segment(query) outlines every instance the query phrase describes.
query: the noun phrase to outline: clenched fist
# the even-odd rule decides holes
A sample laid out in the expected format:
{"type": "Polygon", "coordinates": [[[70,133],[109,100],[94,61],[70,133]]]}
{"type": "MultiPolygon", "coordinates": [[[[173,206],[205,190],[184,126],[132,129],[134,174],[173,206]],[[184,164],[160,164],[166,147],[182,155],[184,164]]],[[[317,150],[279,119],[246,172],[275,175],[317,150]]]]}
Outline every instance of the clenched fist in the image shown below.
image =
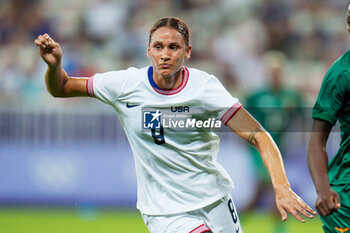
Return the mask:
{"type": "Polygon", "coordinates": [[[40,35],[35,39],[34,43],[38,46],[38,50],[40,55],[45,62],[46,62],[48,66],[55,67],[57,67],[61,65],[62,51],[60,46],[59,43],[55,42],[48,34],[43,34],[45,35],[40,35]]]}

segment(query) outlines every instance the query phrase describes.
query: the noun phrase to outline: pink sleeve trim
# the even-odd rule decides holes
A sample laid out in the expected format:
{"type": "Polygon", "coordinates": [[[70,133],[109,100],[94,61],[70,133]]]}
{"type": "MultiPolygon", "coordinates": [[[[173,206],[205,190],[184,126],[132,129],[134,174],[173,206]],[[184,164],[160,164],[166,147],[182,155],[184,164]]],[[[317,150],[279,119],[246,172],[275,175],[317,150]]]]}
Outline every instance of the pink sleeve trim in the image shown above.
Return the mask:
{"type": "Polygon", "coordinates": [[[93,76],[89,78],[86,83],[86,90],[87,94],[91,97],[95,97],[94,93],[93,82],[94,76],[93,76]]]}
{"type": "Polygon", "coordinates": [[[193,230],[188,233],[202,233],[208,231],[212,231],[204,224],[203,224],[199,226],[193,230]]]}
{"type": "Polygon", "coordinates": [[[233,117],[238,110],[242,107],[241,103],[238,102],[232,106],[223,116],[221,119],[222,122],[226,125],[229,120],[233,117]]]}

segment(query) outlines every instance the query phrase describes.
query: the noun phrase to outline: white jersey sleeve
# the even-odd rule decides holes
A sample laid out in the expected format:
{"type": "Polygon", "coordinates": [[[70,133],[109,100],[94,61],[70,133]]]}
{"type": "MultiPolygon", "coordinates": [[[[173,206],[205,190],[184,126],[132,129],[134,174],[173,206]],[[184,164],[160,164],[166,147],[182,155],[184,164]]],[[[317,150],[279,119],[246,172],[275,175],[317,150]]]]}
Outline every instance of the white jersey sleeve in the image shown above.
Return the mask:
{"type": "Polygon", "coordinates": [[[100,73],[96,74],[90,78],[87,83],[87,91],[89,96],[94,97],[110,105],[112,105],[122,96],[123,92],[126,88],[128,77],[131,75],[134,68],[130,68],[126,70],[112,71],[104,73],[100,73]]]}
{"type": "Polygon", "coordinates": [[[225,88],[218,79],[214,76],[210,74],[210,77],[205,84],[204,87],[205,88],[203,102],[205,107],[218,112],[217,118],[221,120],[225,125],[232,117],[242,106],[237,98],[233,97],[225,88]]]}

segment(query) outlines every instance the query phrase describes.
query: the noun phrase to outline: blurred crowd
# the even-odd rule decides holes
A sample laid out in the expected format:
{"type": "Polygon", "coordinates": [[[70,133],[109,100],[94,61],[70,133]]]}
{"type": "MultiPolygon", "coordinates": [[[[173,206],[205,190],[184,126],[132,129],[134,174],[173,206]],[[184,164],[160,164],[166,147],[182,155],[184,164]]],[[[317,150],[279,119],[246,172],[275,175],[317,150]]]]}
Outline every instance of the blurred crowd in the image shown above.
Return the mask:
{"type": "MultiPolygon", "coordinates": [[[[33,41],[39,34],[48,33],[61,44],[63,51],[63,67],[72,76],[87,77],[96,73],[125,68],[132,66],[142,67],[150,64],[146,55],[149,29],[158,18],[164,16],[176,16],[185,20],[189,25],[191,34],[192,56],[187,65],[215,74],[233,94],[243,100],[247,95],[269,84],[263,57],[269,50],[278,51],[284,54],[285,60],[283,71],[283,80],[284,84],[301,92],[306,99],[306,105],[311,106],[315,99],[325,72],[334,60],[349,48],[346,30],[346,1],[340,0],[168,0],[68,0],[64,1],[48,0],[0,0],[0,107],[39,106],[45,109],[52,101],[45,90],[44,75],[46,66],[38,54],[33,41]]],[[[84,103],[80,100],[73,100],[79,104],[84,103]]]]}

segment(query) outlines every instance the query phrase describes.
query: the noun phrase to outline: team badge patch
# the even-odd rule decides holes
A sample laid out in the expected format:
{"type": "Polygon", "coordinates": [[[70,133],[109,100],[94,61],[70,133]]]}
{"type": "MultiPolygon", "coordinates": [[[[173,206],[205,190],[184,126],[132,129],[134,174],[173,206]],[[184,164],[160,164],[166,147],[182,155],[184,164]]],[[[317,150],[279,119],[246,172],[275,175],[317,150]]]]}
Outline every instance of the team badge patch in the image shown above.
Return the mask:
{"type": "Polygon", "coordinates": [[[348,228],[341,228],[335,227],[336,230],[342,233],[346,232],[350,229],[348,228]]]}

